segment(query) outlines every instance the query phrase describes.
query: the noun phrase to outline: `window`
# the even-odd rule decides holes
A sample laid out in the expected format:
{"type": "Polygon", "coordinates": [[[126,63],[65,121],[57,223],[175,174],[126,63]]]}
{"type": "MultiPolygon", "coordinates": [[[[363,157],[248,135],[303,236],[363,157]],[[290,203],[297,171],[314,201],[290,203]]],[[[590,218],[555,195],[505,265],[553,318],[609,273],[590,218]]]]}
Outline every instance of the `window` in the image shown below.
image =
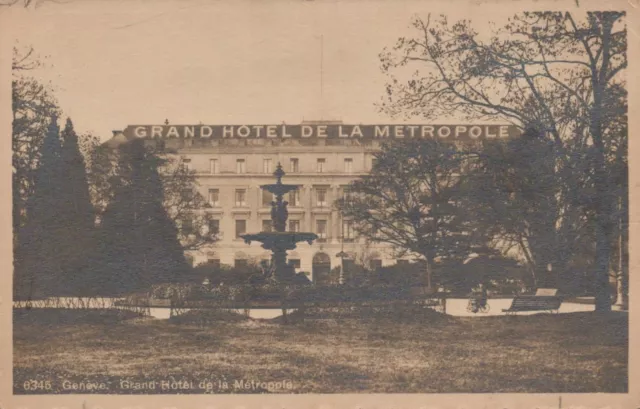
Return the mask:
{"type": "Polygon", "coordinates": [[[241,174],[246,173],[245,160],[243,159],[237,159],[236,162],[236,173],[241,174]]]}
{"type": "Polygon", "coordinates": [[[262,232],[271,232],[272,230],[272,221],[268,219],[264,219],[266,220],[262,220],[262,232]]]}
{"type": "Polygon", "coordinates": [[[235,259],[234,262],[234,267],[239,268],[244,268],[248,266],[248,262],[247,259],[235,259]]]}
{"type": "Polygon", "coordinates": [[[207,258],[207,263],[212,267],[217,269],[220,268],[220,259],[209,258],[208,260],[207,258]]]}
{"type": "Polygon", "coordinates": [[[235,194],[235,206],[238,207],[245,207],[246,205],[246,189],[236,189],[235,194]]]}
{"type": "Polygon", "coordinates": [[[371,169],[373,170],[377,165],[377,157],[376,159],[375,157],[371,159],[371,169]]]}
{"type": "Polygon", "coordinates": [[[325,188],[316,188],[316,206],[321,207],[326,207],[327,205],[327,189],[325,188]]]}
{"type": "Polygon", "coordinates": [[[208,201],[209,205],[213,207],[217,207],[220,206],[219,199],[219,189],[209,189],[208,192],[208,201]]]}
{"type": "Polygon", "coordinates": [[[299,162],[298,158],[291,158],[290,161],[290,172],[293,173],[298,173],[299,171],[299,162]]]}
{"type": "Polygon", "coordinates": [[[183,170],[188,171],[186,172],[190,171],[190,167],[191,159],[187,158],[183,158],[181,164],[183,170]]]}
{"type": "Polygon", "coordinates": [[[209,220],[208,229],[209,227],[209,233],[211,234],[215,234],[215,235],[219,234],[220,230],[220,221],[218,220],[209,220]]]}
{"type": "Polygon", "coordinates": [[[299,190],[295,190],[289,192],[288,202],[289,206],[300,206],[300,194],[299,190]]]}
{"type": "Polygon", "coordinates": [[[246,220],[237,220],[236,219],[235,224],[236,236],[235,234],[236,239],[241,239],[241,237],[240,236],[246,233],[246,220]]]}
{"type": "Polygon", "coordinates": [[[301,263],[299,259],[289,259],[288,262],[288,264],[294,268],[299,269],[301,265],[301,263]]]}
{"type": "Polygon", "coordinates": [[[186,219],[182,219],[182,223],[181,227],[182,229],[182,233],[186,235],[189,235],[193,233],[193,223],[192,219],[188,218],[184,218],[186,219]]]}
{"type": "Polygon", "coordinates": [[[263,173],[271,173],[272,171],[272,160],[270,159],[264,159],[263,162],[263,173]]]}
{"type": "Polygon", "coordinates": [[[262,192],[262,206],[265,207],[269,207],[271,206],[271,202],[275,200],[274,196],[272,193],[265,189],[263,189],[262,192]]]}
{"type": "Polygon", "coordinates": [[[352,158],[345,158],[344,161],[344,172],[347,173],[352,173],[353,171],[353,162],[352,158]]]}
{"type": "Polygon", "coordinates": [[[300,232],[300,220],[289,220],[289,231],[292,232],[300,232]]]}
{"type": "Polygon", "coordinates": [[[318,242],[326,242],[327,234],[327,220],[317,220],[316,223],[316,233],[318,236],[318,242]]]}
{"type": "Polygon", "coordinates": [[[409,261],[410,260],[397,260],[397,265],[400,266],[406,266],[410,264],[409,261]]]}
{"type": "Polygon", "coordinates": [[[326,171],[325,170],[326,160],[323,158],[318,158],[317,161],[317,171],[318,173],[322,173],[326,171]]]}
{"type": "Polygon", "coordinates": [[[210,159],[209,163],[210,173],[213,174],[218,174],[219,172],[219,163],[217,159],[210,159]]]}
{"type": "Polygon", "coordinates": [[[343,220],[343,233],[342,231],[344,243],[345,242],[354,242],[355,240],[355,236],[353,226],[353,221],[349,220],[345,220],[344,222],[343,220]]]}

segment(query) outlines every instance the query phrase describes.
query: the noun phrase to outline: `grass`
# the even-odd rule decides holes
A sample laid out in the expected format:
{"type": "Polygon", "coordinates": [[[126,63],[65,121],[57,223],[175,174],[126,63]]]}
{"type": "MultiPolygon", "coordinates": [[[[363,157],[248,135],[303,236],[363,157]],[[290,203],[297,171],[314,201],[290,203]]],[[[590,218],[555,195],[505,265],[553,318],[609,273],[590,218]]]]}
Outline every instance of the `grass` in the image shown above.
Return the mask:
{"type": "MultiPolygon", "coordinates": [[[[24,381],[32,379],[55,380],[51,393],[69,393],[61,388],[61,380],[99,381],[114,385],[122,378],[138,381],[181,379],[194,381],[211,380],[215,386],[207,392],[351,393],[355,392],[404,393],[523,392],[531,393],[627,392],[628,324],[626,315],[585,313],[504,317],[451,318],[429,311],[389,316],[381,314],[356,315],[312,312],[303,319],[297,313],[290,316],[292,323],[231,319],[196,324],[194,320],[170,321],[117,316],[88,317],[86,312],[30,310],[14,313],[14,393],[34,393],[23,389],[24,381]],[[232,388],[237,380],[290,381],[290,389],[276,390],[266,384],[246,391],[232,388]],[[218,381],[228,381],[229,389],[220,388],[218,381]],[[80,315],[70,320],[68,314],[80,315]]],[[[115,390],[111,393],[151,393],[147,390],[115,390]]],[[[198,388],[161,393],[204,393],[198,388]]]]}

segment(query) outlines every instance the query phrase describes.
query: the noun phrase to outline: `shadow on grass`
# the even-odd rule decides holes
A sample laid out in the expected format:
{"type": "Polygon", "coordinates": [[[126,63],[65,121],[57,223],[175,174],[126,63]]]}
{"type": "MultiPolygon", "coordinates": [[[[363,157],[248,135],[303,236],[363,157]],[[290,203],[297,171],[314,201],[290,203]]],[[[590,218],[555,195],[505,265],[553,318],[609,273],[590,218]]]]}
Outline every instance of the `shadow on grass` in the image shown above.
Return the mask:
{"type": "MultiPolygon", "coordinates": [[[[230,382],[240,379],[262,381],[290,379],[296,393],[323,393],[374,392],[398,393],[523,392],[536,393],[601,392],[618,393],[627,391],[628,324],[626,315],[614,314],[605,316],[592,313],[508,317],[450,318],[431,311],[412,315],[403,311],[399,315],[371,312],[367,315],[350,311],[312,311],[284,326],[277,320],[217,320],[201,326],[192,323],[163,320],[107,319],[103,321],[87,320],[73,321],[74,317],[53,317],[54,326],[42,314],[18,316],[14,322],[14,364],[17,383],[38,375],[42,379],[70,377],[74,379],[107,379],[113,382],[123,377],[144,380],[158,380],[172,377],[198,380],[227,378],[230,382]]],[[[264,391],[259,388],[240,390],[232,388],[221,392],[246,393],[264,391]]],[[[210,393],[201,390],[169,393],[210,393]]],[[[135,391],[117,391],[112,393],[150,393],[135,391]]]]}
{"type": "Polygon", "coordinates": [[[357,320],[361,322],[371,322],[391,320],[397,323],[421,323],[427,325],[445,325],[457,323],[457,318],[435,311],[430,308],[403,304],[398,306],[387,306],[377,307],[365,305],[366,306],[346,307],[315,307],[299,309],[292,313],[288,314],[286,323],[282,316],[281,316],[268,321],[275,323],[288,324],[297,324],[303,322],[316,322],[319,320],[357,320]]]}
{"type": "Polygon", "coordinates": [[[74,309],[44,308],[24,309],[13,309],[13,319],[14,325],[32,325],[49,326],[53,325],[58,326],[85,324],[108,325],[131,319],[144,317],[139,313],[131,311],[116,309],[74,309]]]}

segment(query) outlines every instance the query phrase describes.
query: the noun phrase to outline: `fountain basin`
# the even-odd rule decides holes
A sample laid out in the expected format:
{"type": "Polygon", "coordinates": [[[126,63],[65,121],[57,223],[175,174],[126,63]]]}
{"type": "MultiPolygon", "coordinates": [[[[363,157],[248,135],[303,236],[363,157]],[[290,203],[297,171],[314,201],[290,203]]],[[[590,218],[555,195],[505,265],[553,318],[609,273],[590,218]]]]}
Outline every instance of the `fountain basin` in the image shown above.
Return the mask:
{"type": "Polygon", "coordinates": [[[260,185],[260,188],[265,189],[268,191],[277,195],[283,195],[291,191],[299,189],[297,185],[288,185],[280,183],[278,184],[270,184],[260,185]]]}
{"type": "Polygon", "coordinates": [[[264,249],[271,250],[292,250],[296,248],[296,243],[305,241],[310,244],[319,237],[315,233],[301,232],[261,232],[254,234],[246,234],[241,236],[245,243],[249,244],[254,241],[261,242],[264,249]]]}

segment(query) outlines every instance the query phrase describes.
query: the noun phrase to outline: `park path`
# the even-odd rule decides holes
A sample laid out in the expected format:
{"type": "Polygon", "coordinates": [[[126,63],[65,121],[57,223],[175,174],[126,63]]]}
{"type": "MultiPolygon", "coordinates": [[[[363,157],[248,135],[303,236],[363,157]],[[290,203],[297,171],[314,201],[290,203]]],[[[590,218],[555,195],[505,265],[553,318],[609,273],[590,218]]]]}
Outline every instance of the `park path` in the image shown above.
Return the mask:
{"type": "MultiPolygon", "coordinates": [[[[468,299],[453,298],[451,299],[447,299],[446,311],[448,315],[464,317],[483,316],[495,316],[506,315],[502,310],[504,309],[508,309],[512,302],[513,298],[499,298],[489,299],[488,302],[490,309],[487,313],[473,313],[467,311],[468,299]]],[[[577,312],[594,311],[595,307],[595,304],[583,304],[567,302],[563,302],[559,310],[559,313],[570,313],[577,312]]],[[[519,312],[518,315],[527,315],[543,313],[546,312],[519,312]]]]}

